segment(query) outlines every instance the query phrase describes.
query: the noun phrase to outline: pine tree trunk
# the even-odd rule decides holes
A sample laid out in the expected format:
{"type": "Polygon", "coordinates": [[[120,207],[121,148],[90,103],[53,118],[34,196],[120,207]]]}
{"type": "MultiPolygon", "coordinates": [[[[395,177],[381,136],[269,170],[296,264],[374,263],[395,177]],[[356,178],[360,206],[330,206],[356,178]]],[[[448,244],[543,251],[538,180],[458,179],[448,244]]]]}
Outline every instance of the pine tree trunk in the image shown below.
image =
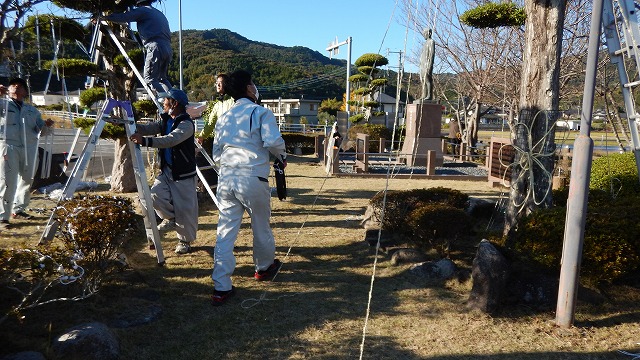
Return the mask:
{"type": "Polygon", "coordinates": [[[111,187],[111,191],[121,193],[136,192],[137,188],[135,180],[135,176],[133,169],[130,149],[125,138],[115,140],[115,147],[114,160],[111,179],[110,183],[111,187]]]}
{"type": "Polygon", "coordinates": [[[555,148],[555,131],[548,131],[557,118],[557,112],[559,100],[559,70],[566,0],[525,0],[525,9],[527,17],[525,25],[525,45],[521,83],[520,112],[518,122],[529,127],[530,131],[525,127],[517,125],[512,128],[513,144],[525,152],[517,152],[512,173],[510,199],[507,210],[504,233],[508,234],[514,228],[521,217],[540,207],[549,207],[552,203],[550,188],[554,160],[554,156],[541,156],[535,155],[552,153],[555,148]],[[541,163],[543,167],[533,164],[521,166],[526,158],[531,158],[527,153],[535,156],[541,163]],[[533,148],[529,148],[529,144],[533,144],[533,148]]]}

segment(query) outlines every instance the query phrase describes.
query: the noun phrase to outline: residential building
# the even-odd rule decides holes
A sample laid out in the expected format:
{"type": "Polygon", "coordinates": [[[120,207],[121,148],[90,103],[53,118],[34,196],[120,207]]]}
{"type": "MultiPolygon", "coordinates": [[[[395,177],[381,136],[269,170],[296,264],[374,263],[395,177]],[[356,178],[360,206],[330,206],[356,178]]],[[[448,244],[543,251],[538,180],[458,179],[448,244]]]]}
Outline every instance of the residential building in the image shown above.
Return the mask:
{"type": "Polygon", "coordinates": [[[306,118],[308,124],[318,124],[318,111],[321,101],[317,100],[305,99],[302,97],[298,99],[265,99],[261,100],[261,104],[272,111],[279,123],[288,123],[299,124],[302,117],[306,118]]]}
{"type": "Polygon", "coordinates": [[[73,92],[69,92],[67,96],[64,95],[63,92],[56,92],[50,91],[45,95],[43,91],[35,92],[31,92],[31,101],[34,106],[43,106],[59,104],[68,102],[72,105],[79,105],[80,101],[79,99],[81,91],[79,90],[73,92]]]}

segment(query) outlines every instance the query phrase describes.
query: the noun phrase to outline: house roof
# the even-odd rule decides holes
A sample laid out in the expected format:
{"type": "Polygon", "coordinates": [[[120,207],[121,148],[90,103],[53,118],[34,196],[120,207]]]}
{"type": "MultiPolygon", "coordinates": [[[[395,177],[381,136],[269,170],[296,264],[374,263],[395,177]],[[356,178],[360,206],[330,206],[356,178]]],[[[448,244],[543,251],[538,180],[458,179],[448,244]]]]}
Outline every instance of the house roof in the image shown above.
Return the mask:
{"type": "Polygon", "coordinates": [[[186,111],[192,119],[196,119],[201,117],[203,112],[205,111],[207,107],[207,103],[205,102],[200,102],[196,103],[191,103],[186,107],[186,111]]]}
{"type": "MultiPolygon", "coordinates": [[[[395,104],[397,100],[393,97],[383,93],[377,92],[373,95],[373,99],[371,100],[386,104],[395,104]]],[[[400,100],[399,104],[404,104],[404,102],[400,100]]]]}
{"type": "Polygon", "coordinates": [[[298,98],[296,99],[261,99],[260,101],[263,103],[269,103],[269,104],[281,102],[282,103],[295,103],[299,102],[314,103],[321,103],[321,100],[311,99],[302,98],[298,98]]]}

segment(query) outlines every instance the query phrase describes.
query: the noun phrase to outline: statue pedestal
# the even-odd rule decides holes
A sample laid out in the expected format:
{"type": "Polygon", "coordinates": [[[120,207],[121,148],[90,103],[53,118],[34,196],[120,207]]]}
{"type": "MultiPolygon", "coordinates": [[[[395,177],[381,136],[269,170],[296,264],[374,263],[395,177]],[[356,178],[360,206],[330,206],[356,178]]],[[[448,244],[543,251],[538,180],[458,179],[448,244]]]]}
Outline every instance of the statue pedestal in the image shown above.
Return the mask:
{"type": "Polygon", "coordinates": [[[436,166],[441,166],[443,162],[441,131],[442,105],[435,103],[431,103],[423,102],[419,104],[408,104],[406,107],[406,117],[405,121],[406,131],[406,136],[401,152],[406,160],[407,166],[426,166],[427,154],[429,150],[436,152],[436,166]]]}

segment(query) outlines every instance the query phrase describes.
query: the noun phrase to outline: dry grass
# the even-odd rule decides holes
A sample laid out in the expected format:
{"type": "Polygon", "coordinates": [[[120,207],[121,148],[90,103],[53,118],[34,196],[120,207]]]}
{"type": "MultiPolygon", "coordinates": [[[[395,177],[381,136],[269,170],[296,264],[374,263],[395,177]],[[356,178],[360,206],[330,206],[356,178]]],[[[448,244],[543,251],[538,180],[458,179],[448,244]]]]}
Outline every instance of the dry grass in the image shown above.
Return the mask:
{"type": "MultiPolygon", "coordinates": [[[[29,312],[21,325],[14,320],[6,321],[0,329],[0,355],[21,350],[47,351],[50,340],[68,327],[90,321],[110,322],[121,316],[143,314],[151,305],[158,304],[163,308],[161,318],[147,325],[113,329],[121,341],[122,359],[346,359],[359,357],[374,261],[374,250],[363,243],[364,231],[359,224],[369,199],[386,185],[386,179],[347,179],[327,178],[318,164],[299,157],[288,166],[289,199],[285,202],[273,200],[273,228],[277,241],[277,255],[285,264],[274,282],[255,282],[252,277],[251,234],[246,217],[236,245],[237,268],[233,278],[238,294],[220,309],[212,307],[208,300],[212,290],[211,271],[217,214],[210,202],[201,206],[198,238],[193,253],[177,256],[172,251],[175,240],[171,232],[164,241],[166,264],[164,268],[155,267],[155,258],[142,239],[130,242],[127,251],[131,267],[89,301],[51,305],[29,312]]],[[[637,290],[630,288],[612,288],[610,302],[600,306],[579,304],[576,327],[564,330],[553,326],[554,314],[523,307],[504,309],[499,317],[467,312],[464,306],[471,282],[430,283],[407,274],[408,266],[392,266],[387,255],[379,254],[364,347],[365,359],[622,359],[617,350],[639,351],[640,332],[637,323],[640,318],[637,290]]],[[[388,189],[404,189],[442,186],[458,189],[474,197],[493,198],[501,195],[485,183],[423,180],[389,180],[388,189]]],[[[40,233],[35,224],[43,225],[45,218],[38,221],[18,222],[16,230],[0,233],[2,244],[6,247],[36,243],[40,233]]],[[[51,203],[36,197],[33,206],[52,207],[51,203]]],[[[462,266],[470,266],[455,259],[462,266]]]]}

